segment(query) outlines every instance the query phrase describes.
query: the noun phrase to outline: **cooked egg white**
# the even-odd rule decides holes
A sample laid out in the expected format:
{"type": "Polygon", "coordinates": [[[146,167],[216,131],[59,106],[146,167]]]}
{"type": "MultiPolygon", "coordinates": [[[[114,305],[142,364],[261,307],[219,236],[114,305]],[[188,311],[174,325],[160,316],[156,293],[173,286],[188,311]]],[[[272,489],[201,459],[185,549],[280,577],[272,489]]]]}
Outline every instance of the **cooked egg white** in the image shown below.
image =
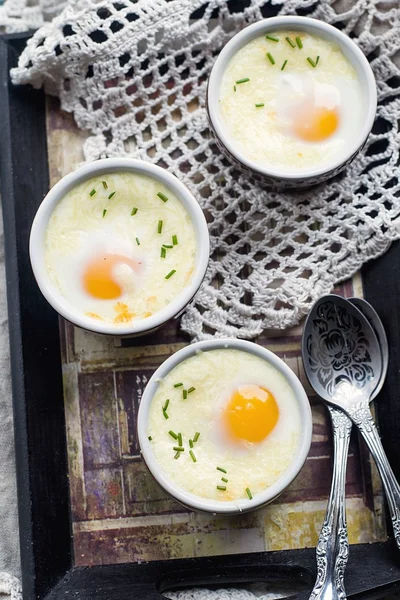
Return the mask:
{"type": "Polygon", "coordinates": [[[190,217],[185,208],[172,192],[158,181],[149,177],[129,172],[113,172],[84,181],[70,190],[54,209],[47,227],[45,239],[45,262],[51,281],[70,304],[89,317],[118,325],[151,316],[174,300],[190,282],[194,268],[196,252],[196,236],[190,217]]]}
{"type": "Polygon", "coordinates": [[[293,459],[299,442],[301,422],[299,408],[293,392],[286,379],[268,362],[247,352],[233,349],[218,349],[199,353],[176,366],[159,384],[150,407],[147,433],[156,459],[167,477],[180,487],[200,497],[224,501],[232,501],[248,498],[247,488],[253,496],[271,486],[289,466],[293,459]],[[179,433],[182,437],[182,445],[175,437],[179,433]],[[185,448],[181,452],[173,448],[185,448]]]}
{"type": "Polygon", "coordinates": [[[303,32],[279,31],[270,34],[277,42],[263,36],[255,39],[239,50],[229,63],[221,81],[219,107],[226,134],[232,143],[246,158],[263,167],[271,167],[292,172],[304,170],[329,163],[344,150],[359,133],[365,115],[361,87],[353,67],[336,44],[303,32]],[[302,49],[296,42],[297,37],[301,39],[302,49]]]}

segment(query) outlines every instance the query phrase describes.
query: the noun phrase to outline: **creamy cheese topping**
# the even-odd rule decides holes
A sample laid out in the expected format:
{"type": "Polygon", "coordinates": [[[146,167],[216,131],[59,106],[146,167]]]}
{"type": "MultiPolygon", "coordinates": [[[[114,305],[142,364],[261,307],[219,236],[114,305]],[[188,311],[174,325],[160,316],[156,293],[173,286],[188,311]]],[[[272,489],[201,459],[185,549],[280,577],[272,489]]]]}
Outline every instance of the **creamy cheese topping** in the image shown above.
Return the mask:
{"type": "Polygon", "coordinates": [[[336,44],[304,32],[288,31],[279,31],[266,34],[278,41],[263,36],[253,40],[239,50],[230,61],[221,81],[219,107],[226,134],[233,146],[248,159],[260,166],[293,172],[322,166],[344,152],[353,139],[357,137],[364,121],[365,112],[360,83],[353,67],[336,44]]]}
{"type": "Polygon", "coordinates": [[[188,211],[171,191],[154,178],[129,172],[112,172],[86,180],[70,190],[54,209],[48,224],[45,237],[45,262],[51,281],[70,304],[87,316],[117,325],[151,316],[174,300],[190,282],[194,270],[196,251],[196,236],[188,211]]]}
{"type": "MultiPolygon", "coordinates": [[[[156,459],[166,476],[183,489],[203,498],[225,501],[233,501],[249,497],[247,490],[253,496],[267,488],[277,481],[293,460],[299,443],[301,423],[299,408],[293,391],[286,379],[277,369],[264,360],[249,353],[233,349],[219,349],[199,353],[176,366],[159,384],[150,407],[147,433],[156,459]],[[272,430],[263,440],[253,443],[227,434],[225,419],[232,407],[229,403],[236,391],[251,386],[259,386],[274,396],[279,413],[278,419],[272,430]],[[182,435],[181,445],[174,435],[182,435]],[[179,452],[173,448],[185,448],[179,452]],[[200,434],[196,442],[196,433],[200,434]]],[[[252,427],[258,428],[258,413],[266,423],[270,417],[267,411],[256,412],[265,406],[255,404],[252,427]]],[[[236,424],[242,425],[240,419],[236,424]]]]}

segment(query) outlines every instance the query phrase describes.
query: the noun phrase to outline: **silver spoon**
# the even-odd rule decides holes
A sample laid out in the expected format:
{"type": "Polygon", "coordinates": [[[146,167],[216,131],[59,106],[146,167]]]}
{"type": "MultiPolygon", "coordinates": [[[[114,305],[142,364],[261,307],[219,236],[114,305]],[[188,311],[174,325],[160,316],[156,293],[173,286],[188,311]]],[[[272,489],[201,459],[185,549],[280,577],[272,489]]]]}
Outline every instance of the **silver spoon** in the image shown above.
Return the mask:
{"type": "MultiPolygon", "coordinates": [[[[345,477],[348,449],[352,425],[350,420],[343,411],[328,404],[328,407],[332,421],[334,445],[334,465],[331,490],[323,526],[319,538],[316,551],[317,557],[317,578],[310,598],[315,599],[339,598],[343,600],[346,596],[343,581],[348,555],[348,543],[345,513],[345,477]]],[[[383,384],[387,369],[388,359],[388,349],[385,331],[379,317],[372,307],[365,301],[361,299],[350,299],[364,315],[358,315],[361,320],[366,316],[371,322],[375,330],[383,356],[383,363],[380,379],[370,396],[371,401],[380,390],[383,384]]],[[[303,337],[303,358],[307,375],[309,371],[307,346],[308,332],[303,337]]],[[[314,376],[312,373],[309,381],[313,386],[314,376]]]]}

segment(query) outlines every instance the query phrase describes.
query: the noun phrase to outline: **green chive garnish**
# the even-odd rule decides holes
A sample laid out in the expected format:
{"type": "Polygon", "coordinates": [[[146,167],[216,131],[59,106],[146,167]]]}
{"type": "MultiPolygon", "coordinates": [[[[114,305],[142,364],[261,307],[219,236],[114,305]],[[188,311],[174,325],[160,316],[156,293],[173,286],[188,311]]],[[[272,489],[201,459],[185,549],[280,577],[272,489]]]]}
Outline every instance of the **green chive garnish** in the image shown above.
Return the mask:
{"type": "Polygon", "coordinates": [[[219,467],[215,468],[221,472],[225,473],[226,475],[227,471],[223,468],[219,467]]]}
{"type": "Polygon", "coordinates": [[[182,393],[183,394],[183,398],[184,400],[187,399],[188,392],[185,388],[182,393]]]}
{"type": "Polygon", "coordinates": [[[181,453],[180,452],[176,452],[175,456],[174,454],[174,459],[178,459],[179,458],[181,453]]]}
{"type": "Polygon", "coordinates": [[[179,439],[178,438],[178,435],[173,431],[171,430],[168,432],[171,437],[175,440],[179,439]]]}
{"type": "Polygon", "coordinates": [[[226,489],[226,486],[216,486],[218,490],[222,491],[226,491],[227,487],[226,489]]]}
{"type": "Polygon", "coordinates": [[[199,432],[196,432],[194,437],[193,440],[195,442],[197,442],[198,438],[199,440],[200,434],[199,432]]]}
{"type": "Polygon", "coordinates": [[[148,436],[148,440],[151,441],[152,441],[152,436],[148,436]]]}
{"type": "Polygon", "coordinates": [[[292,48],[295,48],[295,44],[290,37],[287,37],[285,38],[286,40],[292,48]]]}
{"type": "Polygon", "coordinates": [[[286,65],[288,62],[288,60],[285,60],[282,65],[281,70],[282,71],[284,70],[286,65]]]}
{"type": "Polygon", "coordinates": [[[320,58],[319,54],[316,59],[316,66],[318,63],[320,58]]]}
{"type": "Polygon", "coordinates": [[[248,78],[243,78],[238,80],[237,79],[236,84],[240,84],[250,81],[250,79],[248,78]]]}
{"type": "Polygon", "coordinates": [[[170,271],[165,277],[165,279],[167,279],[171,278],[174,273],[176,273],[176,270],[174,269],[170,271]]]}
{"type": "Polygon", "coordinates": [[[233,86],[234,92],[236,92],[236,85],[233,86]]]}
{"type": "Polygon", "coordinates": [[[168,419],[169,417],[166,411],[163,409],[163,414],[165,419],[168,419]]]}
{"type": "Polygon", "coordinates": [[[102,217],[104,218],[107,212],[107,209],[103,209],[102,217]]]}
{"type": "Polygon", "coordinates": [[[161,235],[163,226],[163,222],[164,221],[160,220],[159,219],[158,224],[157,231],[159,235],[160,233],[161,235]]]}
{"type": "Polygon", "coordinates": [[[274,42],[279,42],[279,38],[277,38],[271,35],[266,35],[265,38],[274,42]]]}
{"type": "Polygon", "coordinates": [[[116,191],[112,192],[111,192],[108,197],[108,199],[110,199],[115,195],[116,191]]]}
{"type": "Polygon", "coordinates": [[[296,42],[299,49],[302,49],[303,47],[302,41],[300,37],[298,36],[294,39],[296,39],[296,42]]]}
{"type": "Polygon", "coordinates": [[[132,211],[131,212],[131,216],[134,216],[137,212],[138,211],[137,207],[133,207],[132,211]]]}
{"type": "Polygon", "coordinates": [[[312,58],[308,57],[307,56],[307,60],[312,67],[314,68],[316,67],[316,63],[312,58]]]}
{"type": "Polygon", "coordinates": [[[183,386],[183,383],[181,382],[174,384],[174,388],[177,388],[183,386]]]}
{"type": "Polygon", "coordinates": [[[221,477],[221,480],[226,483],[228,483],[228,479],[224,477],[221,477]]]}
{"type": "Polygon", "coordinates": [[[102,183],[104,189],[107,189],[108,187],[107,182],[103,180],[102,183]]]}
{"type": "Polygon", "coordinates": [[[250,500],[253,498],[252,494],[249,488],[246,488],[246,492],[250,500]]]}
{"type": "Polygon", "coordinates": [[[167,202],[168,201],[168,197],[164,194],[162,192],[158,192],[157,195],[163,202],[167,202]]]}
{"type": "Polygon", "coordinates": [[[92,189],[90,192],[90,194],[89,194],[91,197],[96,194],[96,189],[92,189]]]}
{"type": "Polygon", "coordinates": [[[192,386],[192,387],[189,388],[187,392],[189,393],[187,394],[193,393],[191,392],[195,391],[196,388],[192,386]]]}
{"type": "Polygon", "coordinates": [[[271,53],[268,52],[266,55],[273,66],[275,64],[275,60],[271,54],[271,53]]]}
{"type": "Polygon", "coordinates": [[[179,446],[182,446],[182,434],[180,433],[178,433],[178,442],[179,446]]]}
{"type": "Polygon", "coordinates": [[[193,462],[197,462],[197,460],[194,454],[193,450],[190,450],[189,453],[193,461],[193,462]]]}
{"type": "Polygon", "coordinates": [[[136,237],[136,241],[137,245],[140,245],[140,241],[138,237],[136,237]]]}
{"type": "Polygon", "coordinates": [[[163,244],[162,247],[166,249],[170,249],[173,248],[173,245],[163,244]]]}
{"type": "Polygon", "coordinates": [[[189,444],[190,448],[193,448],[194,446],[194,444],[192,440],[190,438],[189,440],[189,444]]]}
{"type": "Polygon", "coordinates": [[[176,446],[178,447],[173,447],[173,450],[177,452],[184,452],[184,448],[180,446],[176,446]]]}
{"type": "Polygon", "coordinates": [[[256,109],[257,108],[266,106],[264,104],[264,103],[259,103],[255,104],[256,109]]]}
{"type": "Polygon", "coordinates": [[[168,407],[170,400],[168,399],[167,398],[163,407],[163,411],[166,411],[168,407]]]}
{"type": "Polygon", "coordinates": [[[163,246],[161,249],[161,253],[160,254],[161,258],[166,258],[166,250],[163,246]]]}
{"type": "Polygon", "coordinates": [[[172,238],[173,245],[178,245],[178,240],[177,235],[173,235],[172,238]]]}

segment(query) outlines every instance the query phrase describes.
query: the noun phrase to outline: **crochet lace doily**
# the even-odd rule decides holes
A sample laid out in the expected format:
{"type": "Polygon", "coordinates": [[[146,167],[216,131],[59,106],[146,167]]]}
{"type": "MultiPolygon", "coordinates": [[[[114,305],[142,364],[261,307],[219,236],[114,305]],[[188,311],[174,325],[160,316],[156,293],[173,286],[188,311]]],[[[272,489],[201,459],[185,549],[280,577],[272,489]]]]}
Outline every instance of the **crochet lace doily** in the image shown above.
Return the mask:
{"type": "Polygon", "coordinates": [[[195,339],[203,339],[214,335],[253,338],[266,328],[285,328],[296,324],[319,295],[329,292],[336,283],[354,274],[364,262],[383,253],[394,239],[400,238],[399,130],[400,106],[400,10],[398,1],[288,0],[267,2],[260,0],[117,0],[73,0],[52,23],[47,23],[34,34],[11,76],[15,83],[30,83],[60,97],[62,109],[73,113],[79,127],[92,132],[84,147],[86,160],[128,154],[159,164],[177,175],[194,192],[206,214],[211,238],[211,258],[207,276],[197,296],[182,317],[182,328],[195,339]],[[291,13],[312,16],[333,24],[352,37],[369,59],[377,81],[379,105],[375,126],[365,148],[343,175],[308,191],[282,193],[271,192],[239,172],[222,157],[210,134],[205,108],[207,78],[216,56],[227,41],[246,25],[264,17],[291,13]]]}

